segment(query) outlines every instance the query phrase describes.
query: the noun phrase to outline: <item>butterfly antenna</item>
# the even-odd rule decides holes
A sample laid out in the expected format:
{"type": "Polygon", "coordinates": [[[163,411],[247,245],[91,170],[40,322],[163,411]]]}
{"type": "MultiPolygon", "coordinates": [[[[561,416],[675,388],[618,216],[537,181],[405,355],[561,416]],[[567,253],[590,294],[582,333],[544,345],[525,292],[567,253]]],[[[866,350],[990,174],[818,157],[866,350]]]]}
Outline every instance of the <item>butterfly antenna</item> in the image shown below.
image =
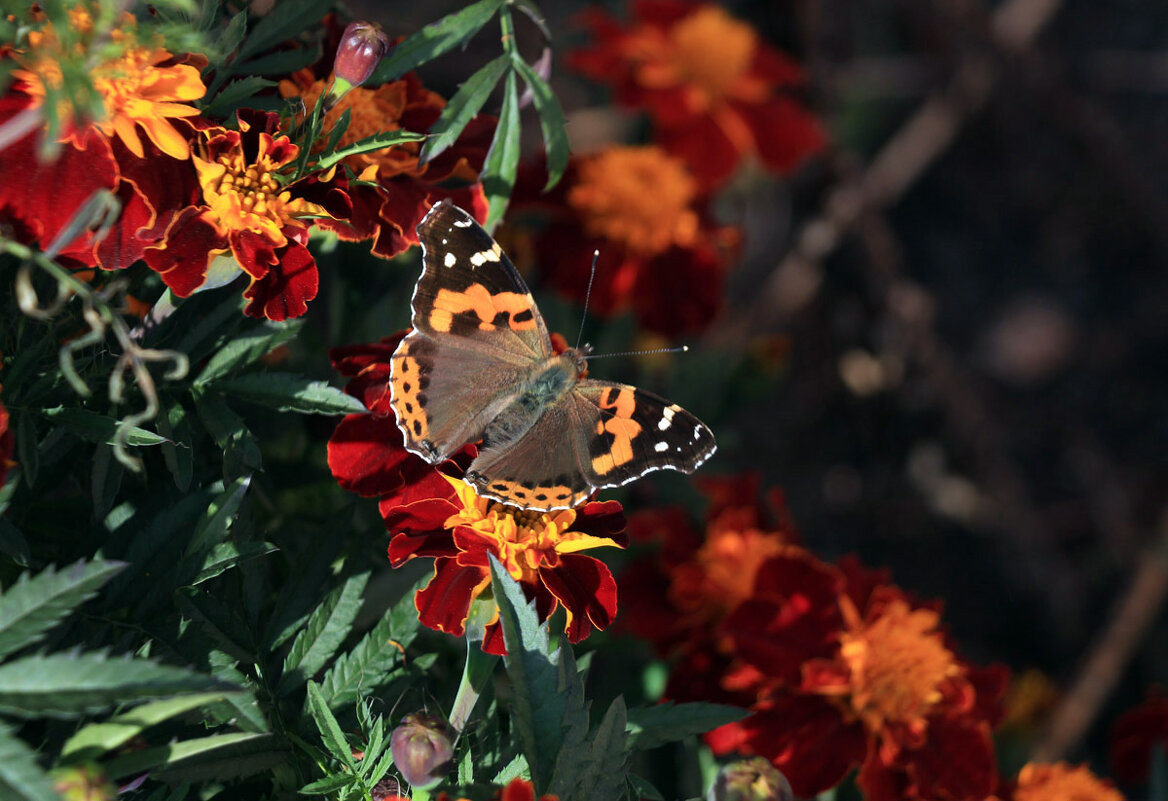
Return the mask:
{"type": "Polygon", "coordinates": [[[587,287],[584,306],[579,333],[575,349],[578,350],[581,342],[586,320],[586,316],[599,256],[599,250],[595,250],[591,266],[589,281],[587,287]]]}
{"type": "Polygon", "coordinates": [[[635,356],[665,353],[673,353],[686,352],[689,350],[689,346],[684,345],[673,347],[652,349],[600,354],[590,354],[584,357],[588,360],[600,358],[616,357],[621,356],[635,356]]]}

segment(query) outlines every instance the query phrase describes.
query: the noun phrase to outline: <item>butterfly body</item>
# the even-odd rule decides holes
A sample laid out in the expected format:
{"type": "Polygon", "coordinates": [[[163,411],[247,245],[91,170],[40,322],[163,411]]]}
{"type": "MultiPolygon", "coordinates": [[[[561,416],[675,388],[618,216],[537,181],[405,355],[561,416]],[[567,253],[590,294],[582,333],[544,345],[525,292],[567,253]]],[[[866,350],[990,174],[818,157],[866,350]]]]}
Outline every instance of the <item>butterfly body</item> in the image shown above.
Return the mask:
{"type": "Polygon", "coordinates": [[[555,352],[541,314],[521,277],[496,242],[464,211],[447,203],[436,204],[418,227],[424,265],[413,296],[413,331],[402,340],[391,361],[391,404],[409,450],[436,464],[469,442],[479,442],[479,454],[463,477],[481,495],[521,507],[542,510],[572,508],[601,487],[622,485],[658,468],[691,472],[716,450],[710,429],[684,410],[640,388],[584,377],[588,347],[555,352]]]}

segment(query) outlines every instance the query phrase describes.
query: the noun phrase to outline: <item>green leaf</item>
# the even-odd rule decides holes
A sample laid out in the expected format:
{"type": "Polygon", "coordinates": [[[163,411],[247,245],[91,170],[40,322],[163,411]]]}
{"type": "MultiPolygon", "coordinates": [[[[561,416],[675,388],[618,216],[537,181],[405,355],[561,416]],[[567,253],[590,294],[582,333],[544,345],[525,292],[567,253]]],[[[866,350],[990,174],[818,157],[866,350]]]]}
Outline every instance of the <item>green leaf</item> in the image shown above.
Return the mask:
{"type": "Polygon", "coordinates": [[[232,65],[231,69],[234,74],[286,75],[308,66],[319,60],[324,49],[317,43],[311,46],[278,51],[242,62],[238,62],[232,65]]]}
{"type": "Polygon", "coordinates": [[[155,418],[159,433],[169,441],[162,443],[162,451],[165,462],[174,479],[176,486],[183,493],[189,489],[193,475],[193,442],[194,436],[186,409],[179,400],[162,397],[163,411],[155,418]]]}
{"type": "Polygon", "coordinates": [[[647,780],[635,774],[630,773],[626,776],[631,792],[630,797],[636,798],[642,801],[665,801],[664,797],[658,789],[647,780]]]}
{"type": "Polygon", "coordinates": [[[183,614],[198,622],[203,630],[215,643],[222,650],[236,660],[253,663],[257,661],[256,654],[257,650],[249,629],[245,621],[239,616],[234,608],[229,606],[214,595],[194,587],[180,589],[176,596],[176,605],[183,614]]]}
{"type": "Polygon", "coordinates": [[[226,538],[229,530],[233,524],[237,513],[250,486],[250,477],[242,477],[229,484],[209,505],[197,526],[183,556],[188,556],[206,551],[226,538]]]}
{"type": "Polygon", "coordinates": [[[318,25],[321,19],[332,7],[332,0],[283,0],[275,13],[270,13],[260,19],[253,28],[251,33],[241,46],[236,61],[241,62],[253,55],[292,38],[310,28],[318,25]]]}
{"type": "Polygon", "coordinates": [[[390,53],[374,71],[367,83],[378,84],[393,81],[424,63],[465,43],[491,19],[505,0],[479,0],[479,1],[426,26],[395,46],[390,53]]]}
{"type": "Polygon", "coordinates": [[[226,376],[254,363],[268,353],[297,336],[305,320],[300,318],[280,323],[266,321],[259,326],[236,337],[224,345],[208,360],[207,364],[193,383],[199,387],[226,376]]]}
{"type": "Polygon", "coordinates": [[[617,798],[625,783],[628,759],[626,748],[626,710],[623,699],[618,696],[610,705],[602,721],[590,735],[591,741],[589,745],[574,752],[562,751],[550,793],[566,800],[575,799],[617,798]],[[579,755],[586,755],[586,760],[580,761],[579,755]]]}
{"type": "Polygon", "coordinates": [[[545,190],[549,190],[557,184],[563,175],[568,163],[570,149],[562,107],[548,83],[515,52],[512,62],[531,91],[534,107],[539,117],[547,158],[547,167],[549,175],[545,190]]]}
{"type": "Polygon", "coordinates": [[[53,783],[46,773],[39,768],[37,754],[15,735],[14,730],[0,721],[0,797],[8,801],[60,801],[60,797],[53,788],[53,783]]]}
{"type": "MultiPolygon", "coordinates": [[[[297,791],[301,795],[332,795],[338,791],[355,784],[358,780],[356,775],[352,773],[338,773],[319,779],[302,787],[297,791]]],[[[335,798],[343,798],[345,795],[334,795],[335,798]]]]}
{"type": "Polygon", "coordinates": [[[628,714],[629,750],[646,750],[693,735],[700,735],[720,726],[742,720],[749,712],[737,707],[703,702],[678,704],[670,702],[657,705],[632,708],[628,714]]]}
{"type": "Polygon", "coordinates": [[[15,423],[15,432],[17,459],[30,486],[35,485],[39,464],[39,447],[34,415],[26,410],[16,414],[15,423]]]}
{"type": "Polygon", "coordinates": [[[89,562],[80,561],[60,570],[50,567],[33,577],[26,572],[0,596],[0,658],[42,639],[51,628],[72,611],[90,598],[115,575],[127,566],[122,562],[96,560],[89,562]]]}
{"type": "Polygon", "coordinates": [[[379,687],[390,677],[389,672],[402,661],[405,649],[409,647],[418,629],[418,616],[414,604],[414,594],[412,590],[347,653],[340,656],[322,678],[321,691],[333,709],[350,704],[379,687]]]}
{"type": "Polygon", "coordinates": [[[361,401],[324,382],[289,373],[257,373],[215,382],[212,386],[216,391],[223,392],[235,397],[282,411],[294,411],[330,415],[363,413],[367,411],[361,401]]]}
{"type": "Polygon", "coordinates": [[[109,512],[120,489],[125,472],[125,467],[122,462],[114,457],[114,450],[112,446],[100,443],[96,448],[93,461],[91,479],[91,493],[95,518],[102,519],[109,512]]]}
{"type": "Polygon", "coordinates": [[[103,764],[103,771],[113,780],[150,771],[153,778],[172,781],[194,781],[210,779],[221,781],[262,772],[288,762],[289,754],[276,737],[269,733],[229,733],[178,742],[125,755],[103,764]]]}
{"type": "Polygon", "coordinates": [[[515,181],[520,155],[520,138],[519,103],[516,74],[509,71],[505,84],[502,107],[491,146],[485,161],[481,179],[489,205],[489,212],[486,227],[489,232],[501,221],[507,206],[515,181]]]}
{"type": "Polygon", "coordinates": [[[538,793],[547,792],[561,754],[576,752],[581,747],[587,733],[588,714],[570,648],[565,644],[550,655],[547,625],[539,622],[533,601],[528,603],[519,586],[492,555],[490,559],[493,594],[497,604],[507,652],[505,662],[512,689],[511,712],[538,793]]]}
{"type": "Polygon", "coordinates": [[[238,543],[229,541],[215,545],[208,553],[201,568],[191,582],[192,586],[200,584],[229,570],[248,560],[264,556],[279,550],[277,546],[267,542],[256,542],[238,543]]]}
{"type": "Polygon", "coordinates": [[[82,713],[102,711],[114,705],[190,692],[238,689],[212,678],[185,669],[137,659],[111,658],[101,653],[31,655],[0,665],[0,711],[27,718],[46,717],[73,717],[82,713]]]}
{"type": "Polygon", "coordinates": [[[235,413],[221,396],[213,393],[196,395],[196,410],[200,419],[220,449],[224,451],[224,475],[231,479],[249,475],[262,467],[262,458],[258,442],[241,417],[235,413]]]}
{"type": "Polygon", "coordinates": [[[241,11],[231,17],[230,21],[223,29],[222,33],[214,44],[220,55],[224,57],[234,52],[244,39],[247,29],[247,11],[241,11]]]}
{"type": "Polygon", "coordinates": [[[292,647],[284,662],[284,668],[278,688],[279,694],[284,694],[313,676],[329,661],[348,634],[362,603],[362,594],[370,574],[365,572],[349,577],[344,584],[330,592],[312,614],[306,625],[293,642],[292,647]]]}
{"type": "Polygon", "coordinates": [[[61,752],[62,760],[69,763],[91,761],[110,751],[115,750],[150,727],[199,707],[223,700],[227,694],[219,692],[193,694],[144,704],[104,722],[86,725],[66,741],[61,752]]]}
{"type": "Polygon", "coordinates": [[[353,774],[357,772],[356,761],[352,754],[352,749],[316,683],[309,681],[307,685],[307,701],[309,712],[316,724],[324,744],[330,753],[344,763],[353,774]]]}
{"type": "Polygon", "coordinates": [[[276,82],[262,78],[252,74],[228,84],[221,89],[210,102],[203,106],[202,111],[204,115],[220,118],[224,118],[228,116],[238,108],[247,105],[249,100],[263,89],[276,86],[276,82]]]}
{"type": "MultiPolygon", "coordinates": [[[[114,418],[79,408],[59,407],[41,410],[41,415],[56,425],[66,429],[87,441],[95,443],[114,444],[114,435],[120,421],[114,418]]],[[[166,440],[154,432],[135,426],[130,426],[128,435],[125,441],[129,446],[150,446],[162,444],[166,440]]]]}
{"type": "Polygon", "coordinates": [[[453,144],[473,117],[480,111],[497,83],[510,63],[510,56],[502,55],[487,64],[472,75],[449,100],[437,120],[431,127],[431,133],[419,155],[419,161],[425,163],[438,155],[453,144]]]}
{"type": "Polygon", "coordinates": [[[330,131],[328,140],[324,148],[324,152],[329,153],[335,151],[341,139],[347,131],[351,121],[351,108],[345,108],[330,131]]]}
{"type": "Polygon", "coordinates": [[[339,163],[349,156],[378,150],[405,143],[425,140],[425,135],[398,129],[400,130],[383,131],[360,140],[339,150],[326,154],[317,161],[314,169],[326,170],[339,163]]]}

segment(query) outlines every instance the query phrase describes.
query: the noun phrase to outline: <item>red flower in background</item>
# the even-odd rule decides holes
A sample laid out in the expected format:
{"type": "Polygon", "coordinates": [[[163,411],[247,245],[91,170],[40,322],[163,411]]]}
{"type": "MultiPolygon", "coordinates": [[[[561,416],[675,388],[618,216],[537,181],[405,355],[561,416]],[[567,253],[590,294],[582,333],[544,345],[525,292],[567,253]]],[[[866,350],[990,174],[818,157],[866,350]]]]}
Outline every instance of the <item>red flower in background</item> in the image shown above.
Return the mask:
{"type": "MultiPolygon", "coordinates": [[[[481,221],[486,220],[487,204],[478,175],[494,132],[495,118],[481,115],[473,119],[453,146],[425,164],[418,161],[421,142],[406,143],[349,157],[344,163],[361,180],[350,188],[353,205],[352,216],[344,223],[321,222],[322,226],[335,231],[340,238],[351,241],[373,239],[373,253],[389,259],[418,244],[416,228],[434,202],[448,198],[481,221]]],[[[347,110],[350,116],[349,126],[339,140],[338,149],[385,131],[406,130],[424,133],[437,120],[446,102],[441,96],[424,88],[418,78],[411,73],[392,83],[373,88],[359,87],[351,89],[324,115],[323,130],[327,135],[347,110]]],[[[316,78],[311,70],[301,70],[278,86],[283,97],[301,97],[306,110],[311,110],[326,87],[326,80],[316,78]]]]}
{"type": "Polygon", "coordinates": [[[6,480],[8,470],[17,464],[11,458],[14,453],[15,443],[13,433],[9,426],[10,416],[4,405],[0,401],[0,487],[3,487],[6,480]]]}
{"type": "Polygon", "coordinates": [[[1073,766],[1061,762],[1052,764],[1030,763],[1022,768],[1016,782],[1007,784],[986,801],[1124,801],[1124,796],[1108,782],[1097,778],[1087,766],[1073,766]]]}
{"type": "MultiPolygon", "coordinates": [[[[616,615],[616,583],[605,564],[579,552],[602,546],[625,547],[624,519],[619,502],[591,502],[575,509],[544,513],[520,509],[480,498],[459,476],[475,452],[472,445],[437,469],[406,450],[389,403],[389,360],[402,334],[377,344],[333,350],[334,367],[353,378],[345,391],[362,399],[372,414],[347,416],[336,429],[327,447],[330,468],[341,486],[364,495],[379,495],[379,508],[391,536],[388,553],[394,568],[417,557],[435,557],[434,577],[414,598],[423,625],[462,637],[473,602],[490,587],[489,554],[493,554],[521,584],[528,599],[535,599],[542,620],[549,618],[561,604],[567,615],[566,634],[573,643],[609,626],[616,615]]],[[[483,650],[498,654],[504,651],[497,613],[486,628],[483,650]]]]}
{"type": "Polygon", "coordinates": [[[333,171],[286,183],[287,175],[300,150],[287,136],[279,133],[280,120],[276,114],[243,109],[238,112],[239,131],[216,127],[201,132],[197,154],[191,155],[202,191],[201,202],[185,207],[168,227],[163,242],[145,251],[146,262],[180,298],[199,290],[228,283],[242,271],[248,275],[246,315],[278,321],[302,315],[319,288],[316,264],[306,245],[314,218],[348,217],[351,208],[343,177],[334,180],[333,171]]]}
{"type": "Polygon", "coordinates": [[[1110,738],[1109,758],[1115,775],[1122,782],[1135,784],[1147,781],[1149,775],[1152,750],[1157,746],[1168,749],[1168,699],[1157,690],[1140,705],[1124,713],[1114,724],[1110,738]]]}
{"type": "Polygon", "coordinates": [[[664,0],[640,0],[633,5],[634,23],[624,28],[602,11],[591,11],[586,17],[597,43],[570,56],[570,65],[590,78],[613,85],[621,105],[646,110],[655,123],[654,140],[682,159],[703,187],[714,188],[731,176],[744,157],[754,154],[770,169],[786,174],[823,149],[827,137],[820,123],[794,96],[806,83],[802,68],[788,56],[760,40],[757,32],[716,5],[664,0]]]}
{"type": "Polygon", "coordinates": [[[551,194],[540,195],[536,183],[525,178],[514,203],[516,211],[538,210],[548,218],[536,241],[537,259],[550,283],[569,297],[582,301],[588,286],[594,252],[600,252],[589,308],[602,315],[611,315],[631,309],[642,327],[669,336],[702,330],[720,308],[726,263],[738,240],[734,229],[714,225],[704,210],[696,184],[682,162],[655,146],[619,146],[573,158],[563,180],[551,194]]]}

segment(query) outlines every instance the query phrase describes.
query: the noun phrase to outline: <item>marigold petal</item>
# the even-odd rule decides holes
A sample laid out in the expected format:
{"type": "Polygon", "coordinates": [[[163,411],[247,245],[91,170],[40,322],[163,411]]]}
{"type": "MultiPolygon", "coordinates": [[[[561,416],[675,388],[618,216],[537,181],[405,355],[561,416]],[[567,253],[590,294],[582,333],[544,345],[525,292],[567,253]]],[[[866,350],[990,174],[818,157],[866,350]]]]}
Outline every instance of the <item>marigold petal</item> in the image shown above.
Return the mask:
{"type": "Polygon", "coordinates": [[[604,563],[591,557],[576,555],[565,555],[559,568],[540,570],[540,578],[544,585],[564,608],[567,615],[566,631],[569,641],[575,643],[587,638],[594,630],[603,630],[610,626],[617,613],[617,585],[610,571],[604,563]]]}
{"type": "Polygon", "coordinates": [[[451,558],[440,557],[435,559],[433,576],[428,584],[415,594],[415,606],[419,613],[419,621],[430,628],[457,636],[463,636],[471,603],[490,582],[490,574],[481,569],[460,566],[451,558]]]}
{"type": "Polygon", "coordinates": [[[254,281],[243,294],[249,302],[244,309],[245,314],[278,322],[303,315],[307,311],[307,302],[316,297],[319,286],[319,277],[314,258],[305,246],[297,242],[291,242],[280,256],[277,263],[262,277],[254,281]]]}
{"type": "Polygon", "coordinates": [[[185,160],[190,157],[190,150],[188,140],[168,122],[164,119],[149,119],[141,121],[142,126],[150,140],[164,153],[174,159],[185,160]]]}
{"type": "Polygon", "coordinates": [[[128,117],[120,115],[116,115],[112,121],[114,130],[121,141],[125,144],[126,148],[138,158],[144,158],[144,150],[136,129],[135,122],[128,117]]]}

